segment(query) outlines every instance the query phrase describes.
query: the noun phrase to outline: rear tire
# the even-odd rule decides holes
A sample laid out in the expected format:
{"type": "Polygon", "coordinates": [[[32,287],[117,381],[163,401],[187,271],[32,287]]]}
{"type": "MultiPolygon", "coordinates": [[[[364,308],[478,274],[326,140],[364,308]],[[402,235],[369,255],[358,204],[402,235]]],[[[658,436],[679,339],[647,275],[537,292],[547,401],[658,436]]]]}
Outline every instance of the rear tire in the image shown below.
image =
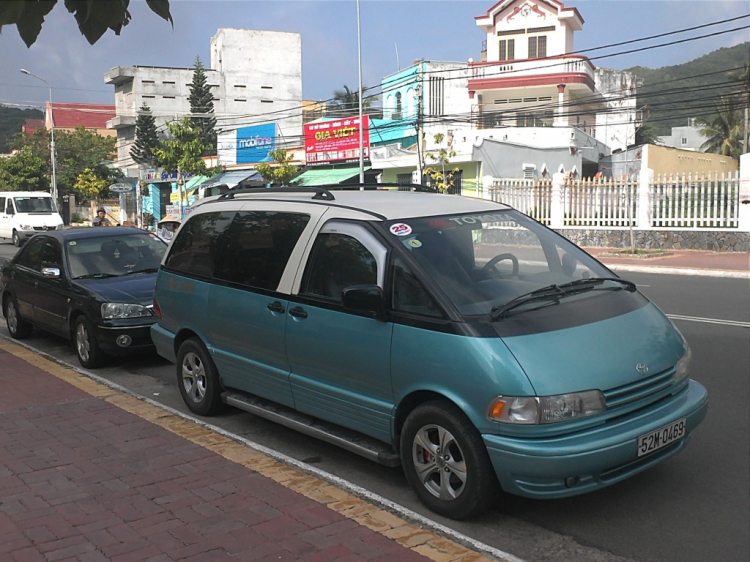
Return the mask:
{"type": "Polygon", "coordinates": [[[84,368],[93,369],[102,366],[105,362],[107,357],[101,350],[97,342],[93,325],[89,319],[82,315],[77,317],[74,326],[73,341],[79,362],[84,368]]]}
{"type": "Polygon", "coordinates": [[[501,490],[484,444],[479,433],[469,419],[453,404],[444,400],[436,400],[420,405],[411,412],[405,421],[401,435],[400,450],[404,472],[412,488],[423,504],[436,513],[452,519],[465,519],[481,513],[497,498],[501,490]]]}
{"type": "Polygon", "coordinates": [[[177,383],[184,402],[193,413],[204,416],[214,415],[222,409],[221,392],[222,392],[220,380],[216,366],[202,342],[196,338],[190,338],[182,343],[178,352],[176,366],[177,383]]]}
{"type": "Polygon", "coordinates": [[[20,340],[25,339],[31,334],[33,327],[30,323],[20,317],[17,305],[15,298],[9,295],[5,299],[3,310],[8,330],[12,338],[20,340]]]}

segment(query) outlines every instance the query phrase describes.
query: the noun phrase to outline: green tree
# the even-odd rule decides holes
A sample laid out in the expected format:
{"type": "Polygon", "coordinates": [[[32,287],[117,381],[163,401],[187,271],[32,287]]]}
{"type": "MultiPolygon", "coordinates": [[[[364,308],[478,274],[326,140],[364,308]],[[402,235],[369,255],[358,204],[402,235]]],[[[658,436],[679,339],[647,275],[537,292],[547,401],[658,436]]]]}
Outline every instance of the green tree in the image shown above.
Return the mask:
{"type": "Polygon", "coordinates": [[[269,157],[273,160],[273,164],[268,162],[262,162],[256,165],[256,170],[261,174],[265,181],[274,185],[289,185],[298,172],[298,167],[290,163],[290,156],[285,149],[280,148],[269,151],[269,157]]]}
{"type": "Polygon", "coordinates": [[[45,159],[34,152],[31,146],[25,146],[10,157],[0,159],[0,184],[4,189],[12,191],[49,191],[50,187],[49,176],[49,168],[45,159]]]}
{"type": "Polygon", "coordinates": [[[456,152],[452,148],[450,144],[444,147],[442,142],[446,139],[442,133],[438,133],[433,136],[436,145],[438,146],[437,150],[427,151],[426,156],[440,167],[438,168],[430,166],[425,169],[423,173],[429,177],[431,186],[440,192],[445,192],[449,190],[454,186],[455,180],[454,175],[460,169],[456,167],[451,170],[446,169],[450,163],[450,159],[456,156],[456,152]]]}
{"type": "MultiPolygon", "coordinates": [[[[334,90],[333,99],[327,103],[327,113],[334,117],[350,117],[359,115],[359,90],[350,90],[348,86],[344,85],[342,90],[334,90]]],[[[364,114],[370,108],[377,98],[375,95],[364,97],[362,103],[364,114]]],[[[363,88],[363,92],[367,90],[367,88],[363,88]]]]}
{"type": "MultiPolygon", "coordinates": [[[[128,10],[130,0],[109,0],[105,1],[81,0],[65,0],[64,5],[74,16],[78,24],[79,30],[91,45],[95,44],[109,28],[118,36],[122,28],[130,22],[131,16],[128,10]]],[[[59,0],[3,0],[0,4],[0,31],[4,25],[16,25],[22,39],[28,47],[34,44],[40,32],[45,18],[56,5],[59,0]]],[[[169,7],[169,0],[145,0],[152,11],[173,25],[169,7]]]]}
{"type": "Polygon", "coordinates": [[[216,155],[217,137],[215,129],[216,121],[214,115],[213,94],[207,82],[205,69],[199,56],[195,59],[193,76],[189,87],[190,91],[189,100],[191,111],[191,123],[193,127],[199,130],[204,147],[203,156],[216,155]]]}
{"type": "Polygon", "coordinates": [[[711,121],[699,120],[701,126],[700,133],[709,138],[701,147],[703,151],[738,158],[742,151],[742,130],[743,126],[739,104],[737,98],[733,96],[723,96],[715,106],[716,112],[711,121]]]}
{"type": "Polygon", "coordinates": [[[184,188],[185,180],[188,175],[203,174],[209,173],[202,157],[205,147],[201,138],[201,131],[192,125],[190,117],[185,117],[179,120],[167,123],[169,136],[161,141],[161,146],[155,149],[155,153],[165,170],[176,173],[181,205],[183,204],[185,197],[184,188]]]}
{"type": "Polygon", "coordinates": [[[78,174],[74,187],[82,200],[95,200],[106,192],[111,184],[108,179],[103,177],[96,171],[90,168],[86,168],[78,174]]]}
{"type": "Polygon", "coordinates": [[[159,147],[160,142],[157,133],[155,119],[149,106],[144,102],[139,110],[136,122],[136,136],[134,144],[130,151],[130,155],[136,163],[155,168],[159,163],[158,159],[155,153],[155,149],[159,147]]]}

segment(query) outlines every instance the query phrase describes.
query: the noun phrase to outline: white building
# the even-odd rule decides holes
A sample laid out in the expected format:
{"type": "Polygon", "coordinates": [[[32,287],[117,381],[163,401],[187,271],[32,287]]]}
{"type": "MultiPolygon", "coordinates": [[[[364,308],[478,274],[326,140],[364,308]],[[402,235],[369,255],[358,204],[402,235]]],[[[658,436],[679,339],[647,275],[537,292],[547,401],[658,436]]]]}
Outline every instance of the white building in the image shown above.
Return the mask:
{"type": "MultiPolygon", "coordinates": [[[[302,110],[301,37],[299,33],[229,28],[220,28],[210,42],[210,68],[206,68],[207,82],[214,92],[214,115],[217,121],[217,130],[225,131],[251,125],[277,123],[277,147],[287,145],[298,146],[302,135],[302,110]]],[[[108,122],[107,126],[117,131],[118,165],[132,176],[138,175],[138,167],[132,160],[129,153],[135,138],[137,112],[144,103],[150,107],[158,128],[162,128],[166,122],[181,118],[190,113],[189,88],[193,75],[193,68],[176,68],[132,65],[112,67],[104,76],[105,83],[115,86],[116,117],[108,122]]]]}
{"type": "Polygon", "coordinates": [[[671,135],[659,137],[659,140],[664,146],[694,151],[703,151],[702,146],[710,139],[700,133],[701,127],[695,127],[695,119],[691,119],[689,124],[686,126],[671,128],[671,135]]]}

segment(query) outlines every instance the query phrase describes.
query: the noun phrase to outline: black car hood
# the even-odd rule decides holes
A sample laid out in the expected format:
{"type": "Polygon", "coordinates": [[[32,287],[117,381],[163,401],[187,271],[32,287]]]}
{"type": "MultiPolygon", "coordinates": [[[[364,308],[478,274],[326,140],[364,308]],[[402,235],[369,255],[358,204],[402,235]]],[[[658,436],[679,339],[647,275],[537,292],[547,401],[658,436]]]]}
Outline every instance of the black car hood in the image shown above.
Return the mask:
{"type": "Polygon", "coordinates": [[[75,282],[88,291],[97,294],[103,302],[110,302],[133,303],[148,305],[152,303],[156,277],[156,273],[138,273],[116,277],[84,279],[75,280],[75,282]]]}

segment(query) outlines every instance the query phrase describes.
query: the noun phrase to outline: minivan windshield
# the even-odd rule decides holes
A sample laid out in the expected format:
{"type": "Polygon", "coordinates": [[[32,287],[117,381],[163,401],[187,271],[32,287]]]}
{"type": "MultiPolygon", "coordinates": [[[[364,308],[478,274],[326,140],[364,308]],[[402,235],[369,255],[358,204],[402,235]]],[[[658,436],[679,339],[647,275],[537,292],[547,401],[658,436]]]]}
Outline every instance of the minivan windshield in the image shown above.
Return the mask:
{"type": "Polygon", "coordinates": [[[494,320],[535,308],[557,304],[563,299],[578,298],[601,291],[635,290],[635,286],[614,277],[612,273],[579,248],[558,234],[514,210],[499,210],[488,213],[471,213],[390,221],[385,225],[390,235],[397,240],[465,315],[489,315],[494,320]]]}
{"type": "Polygon", "coordinates": [[[34,212],[49,213],[56,212],[52,197],[48,196],[20,196],[14,198],[17,213],[36,213],[34,212]]]}

